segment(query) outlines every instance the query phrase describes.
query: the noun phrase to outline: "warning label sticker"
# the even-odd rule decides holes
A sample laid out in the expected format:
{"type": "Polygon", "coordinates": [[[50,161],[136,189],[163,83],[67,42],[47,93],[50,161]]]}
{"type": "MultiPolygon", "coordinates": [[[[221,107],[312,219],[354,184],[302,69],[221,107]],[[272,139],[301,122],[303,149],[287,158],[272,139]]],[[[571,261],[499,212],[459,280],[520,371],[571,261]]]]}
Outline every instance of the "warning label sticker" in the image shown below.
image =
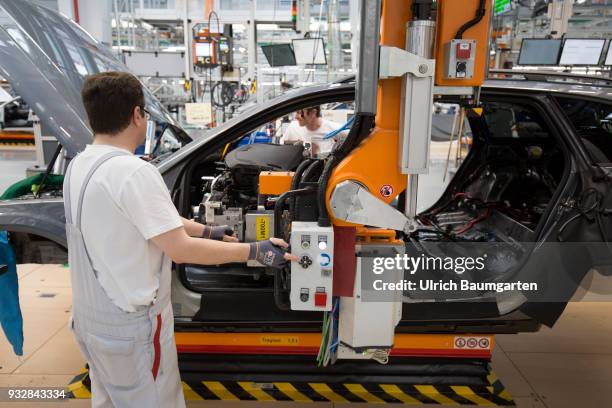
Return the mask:
{"type": "Polygon", "coordinates": [[[271,335],[262,335],[260,338],[260,344],[277,346],[282,345],[298,345],[300,342],[300,338],[296,336],[271,335]]]}
{"type": "Polygon", "coordinates": [[[454,341],[454,348],[457,349],[489,350],[490,349],[491,343],[490,337],[486,336],[455,336],[454,341]]]}
{"type": "Polygon", "coordinates": [[[258,241],[267,240],[269,237],[269,218],[264,216],[260,216],[256,217],[256,240],[258,241]]]}

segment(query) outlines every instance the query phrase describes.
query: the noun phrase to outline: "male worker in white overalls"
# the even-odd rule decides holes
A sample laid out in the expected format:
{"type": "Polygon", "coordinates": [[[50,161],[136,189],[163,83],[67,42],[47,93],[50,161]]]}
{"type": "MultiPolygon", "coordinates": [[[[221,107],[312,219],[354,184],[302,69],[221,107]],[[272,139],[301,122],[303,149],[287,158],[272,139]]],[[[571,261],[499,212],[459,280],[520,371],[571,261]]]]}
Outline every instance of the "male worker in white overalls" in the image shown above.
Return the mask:
{"type": "Polygon", "coordinates": [[[275,239],[248,244],[239,243],[225,227],[209,227],[180,217],[160,174],[154,166],[131,154],[144,141],[148,120],[141,83],[131,74],[116,72],[107,72],[86,77],[82,91],[83,101],[95,139],[82,153],[72,160],[64,181],[64,195],[73,296],[72,325],[78,344],[89,365],[92,393],[92,407],[127,407],[168,408],[185,406],[178,368],[170,295],[171,263],[220,264],[254,259],[268,266],[279,268],[296,257],[286,253],[287,243],[275,239]]]}

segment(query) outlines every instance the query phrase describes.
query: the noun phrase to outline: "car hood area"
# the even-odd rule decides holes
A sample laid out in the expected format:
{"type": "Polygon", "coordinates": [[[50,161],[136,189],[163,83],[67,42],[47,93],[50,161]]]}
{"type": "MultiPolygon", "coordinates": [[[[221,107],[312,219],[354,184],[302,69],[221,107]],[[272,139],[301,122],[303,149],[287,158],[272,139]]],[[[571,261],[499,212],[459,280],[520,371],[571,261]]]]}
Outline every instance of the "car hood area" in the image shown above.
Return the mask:
{"type": "MultiPolygon", "coordinates": [[[[29,2],[6,0],[0,0],[0,76],[9,81],[14,90],[24,99],[40,119],[65,148],[68,157],[73,157],[93,140],[93,134],[87,123],[85,110],[80,97],[81,86],[87,75],[105,71],[130,71],[127,67],[117,59],[105,45],[98,42],[79,26],[59,13],[29,2]]],[[[148,111],[156,122],[180,129],[180,125],[149,91],[143,86],[148,111]]],[[[181,137],[187,139],[187,135],[181,131],[181,137]]]]}

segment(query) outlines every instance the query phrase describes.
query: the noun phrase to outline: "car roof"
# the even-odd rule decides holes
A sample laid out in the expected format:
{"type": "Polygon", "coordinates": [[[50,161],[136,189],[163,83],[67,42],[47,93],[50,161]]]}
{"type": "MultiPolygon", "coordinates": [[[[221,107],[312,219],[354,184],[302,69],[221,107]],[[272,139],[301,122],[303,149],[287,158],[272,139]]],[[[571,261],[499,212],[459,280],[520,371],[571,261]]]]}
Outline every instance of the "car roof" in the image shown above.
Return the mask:
{"type": "Polygon", "coordinates": [[[542,71],[498,70],[492,70],[490,74],[491,76],[482,87],[485,89],[505,89],[546,92],[553,94],[582,95],[588,97],[594,97],[612,100],[612,79],[594,76],[578,75],[560,72],[542,71]]]}
{"type": "MultiPolygon", "coordinates": [[[[578,75],[574,74],[552,71],[544,71],[500,70],[490,70],[490,78],[486,80],[482,87],[486,90],[513,90],[536,91],[572,95],[580,95],[596,97],[607,99],[612,99],[612,78],[608,78],[597,76],[578,75]]],[[[348,84],[355,84],[355,76],[349,76],[335,82],[337,83],[348,84]]]]}

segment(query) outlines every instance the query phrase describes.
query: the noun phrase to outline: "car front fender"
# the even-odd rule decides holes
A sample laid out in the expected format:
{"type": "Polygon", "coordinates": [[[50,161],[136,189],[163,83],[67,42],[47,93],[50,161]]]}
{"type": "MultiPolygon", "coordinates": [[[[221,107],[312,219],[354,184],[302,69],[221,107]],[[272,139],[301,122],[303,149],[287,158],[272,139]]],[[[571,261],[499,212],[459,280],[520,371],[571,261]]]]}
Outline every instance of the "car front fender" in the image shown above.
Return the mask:
{"type": "Polygon", "coordinates": [[[67,248],[67,239],[66,235],[63,199],[59,198],[57,199],[8,200],[10,201],[0,201],[0,231],[5,230],[7,231],[28,233],[37,235],[55,242],[65,248],[67,248]]]}

